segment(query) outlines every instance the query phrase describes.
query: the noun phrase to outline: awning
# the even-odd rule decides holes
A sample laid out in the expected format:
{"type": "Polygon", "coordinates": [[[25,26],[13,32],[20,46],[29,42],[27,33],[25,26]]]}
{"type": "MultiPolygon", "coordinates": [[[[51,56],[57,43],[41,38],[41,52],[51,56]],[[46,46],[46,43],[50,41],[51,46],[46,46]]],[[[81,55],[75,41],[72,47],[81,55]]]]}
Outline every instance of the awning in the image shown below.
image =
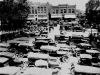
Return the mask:
{"type": "Polygon", "coordinates": [[[65,18],[76,18],[76,15],[65,15],[65,18]]]}
{"type": "Polygon", "coordinates": [[[38,17],[38,19],[49,19],[46,17],[38,17]]]}
{"type": "Polygon", "coordinates": [[[26,18],[29,20],[34,20],[36,19],[32,17],[30,18],[26,18]]]}
{"type": "Polygon", "coordinates": [[[51,18],[62,18],[62,16],[60,15],[52,15],[51,18]]]}

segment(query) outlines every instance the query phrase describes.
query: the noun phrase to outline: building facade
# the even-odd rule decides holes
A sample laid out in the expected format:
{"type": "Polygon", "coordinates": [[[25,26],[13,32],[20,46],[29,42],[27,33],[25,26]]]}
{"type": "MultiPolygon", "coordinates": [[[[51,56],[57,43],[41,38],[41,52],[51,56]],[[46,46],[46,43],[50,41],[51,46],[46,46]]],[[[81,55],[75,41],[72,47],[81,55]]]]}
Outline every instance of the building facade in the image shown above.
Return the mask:
{"type": "Polygon", "coordinates": [[[28,19],[32,20],[37,19],[37,20],[42,19],[46,19],[47,21],[48,17],[48,13],[50,12],[51,13],[51,17],[52,19],[55,18],[63,18],[61,17],[68,18],[76,18],[76,5],[60,4],[56,6],[53,6],[47,2],[48,3],[33,3],[31,2],[29,3],[30,7],[30,13],[28,17],[28,19]]]}
{"type": "Polygon", "coordinates": [[[43,19],[48,19],[48,14],[50,6],[50,4],[48,3],[30,3],[30,13],[28,17],[28,19],[33,20],[38,19],[36,20],[43,19]]]}
{"type": "Polygon", "coordinates": [[[57,6],[52,6],[51,11],[51,18],[60,18],[64,17],[65,19],[72,18],[76,18],[76,5],[72,5],[64,4],[60,4],[57,6]]]}

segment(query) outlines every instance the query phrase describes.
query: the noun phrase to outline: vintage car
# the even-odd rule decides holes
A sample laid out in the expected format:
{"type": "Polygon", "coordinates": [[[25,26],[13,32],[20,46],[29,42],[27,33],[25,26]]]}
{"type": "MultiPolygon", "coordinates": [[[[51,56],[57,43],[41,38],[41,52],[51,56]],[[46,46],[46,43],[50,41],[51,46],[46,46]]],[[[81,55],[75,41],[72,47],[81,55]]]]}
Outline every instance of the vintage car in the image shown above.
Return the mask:
{"type": "Polygon", "coordinates": [[[35,41],[34,45],[34,49],[41,49],[39,48],[43,45],[49,45],[49,42],[44,40],[37,40],[39,41],[35,41]]]}
{"type": "Polygon", "coordinates": [[[91,49],[92,46],[88,43],[79,43],[81,44],[77,44],[78,49],[79,48],[86,49],[91,49]]]}
{"type": "Polygon", "coordinates": [[[92,61],[91,63],[92,56],[88,54],[80,54],[78,63],[76,64],[88,66],[92,66],[92,61]]]}
{"type": "Polygon", "coordinates": [[[37,53],[29,52],[27,58],[28,56],[29,65],[34,65],[36,60],[41,60],[39,59],[43,60],[46,60],[47,61],[49,57],[49,55],[47,54],[37,53]]]}
{"type": "Polygon", "coordinates": [[[14,75],[18,74],[21,69],[21,67],[8,66],[6,67],[4,67],[0,68],[0,75],[14,75]]]}
{"type": "Polygon", "coordinates": [[[7,52],[9,50],[6,48],[0,48],[0,52],[7,52]]]}
{"type": "Polygon", "coordinates": [[[56,57],[60,56],[57,54],[57,50],[59,50],[59,47],[53,46],[47,45],[49,46],[45,45],[47,46],[41,46],[41,52],[46,53],[47,53],[51,56],[56,57]]]}
{"type": "Polygon", "coordinates": [[[34,47],[34,44],[30,43],[21,43],[18,45],[20,52],[22,52],[20,51],[25,52],[26,50],[26,53],[32,51],[34,47]]]}
{"type": "Polygon", "coordinates": [[[8,43],[0,43],[0,48],[9,48],[10,46],[10,44],[8,43]]]}
{"type": "Polygon", "coordinates": [[[38,59],[40,60],[36,60],[35,63],[35,67],[48,68],[48,62],[46,60],[38,59]],[[40,62],[41,62],[41,63],[40,64],[40,62]]]}
{"type": "Polygon", "coordinates": [[[79,48],[75,48],[77,49],[73,49],[73,56],[77,57],[81,55],[79,54],[83,54],[86,53],[86,50],[79,48]]]}
{"type": "Polygon", "coordinates": [[[30,67],[26,68],[22,73],[21,71],[20,75],[58,75],[59,74],[59,70],[57,69],[51,69],[38,67],[30,67]]]}
{"type": "Polygon", "coordinates": [[[61,69],[61,64],[60,59],[56,57],[52,57],[50,56],[48,60],[48,64],[49,68],[54,68],[55,69],[56,68],[61,69]]]}
{"type": "Polygon", "coordinates": [[[93,66],[98,67],[100,67],[100,51],[94,50],[86,50],[86,53],[91,55],[92,57],[91,61],[93,66]]]}
{"type": "Polygon", "coordinates": [[[72,75],[100,75],[100,68],[95,67],[91,66],[78,65],[75,65],[73,69],[70,71],[72,71],[72,75]]]}

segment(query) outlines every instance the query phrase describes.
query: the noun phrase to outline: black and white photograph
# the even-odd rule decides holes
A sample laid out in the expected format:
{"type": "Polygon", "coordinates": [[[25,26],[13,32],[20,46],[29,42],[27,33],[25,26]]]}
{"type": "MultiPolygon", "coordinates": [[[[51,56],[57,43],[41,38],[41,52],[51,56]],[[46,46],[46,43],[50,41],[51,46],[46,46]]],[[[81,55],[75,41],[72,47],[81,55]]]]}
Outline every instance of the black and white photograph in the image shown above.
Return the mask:
{"type": "Polygon", "coordinates": [[[100,75],[100,0],[0,0],[0,75],[100,75]]]}

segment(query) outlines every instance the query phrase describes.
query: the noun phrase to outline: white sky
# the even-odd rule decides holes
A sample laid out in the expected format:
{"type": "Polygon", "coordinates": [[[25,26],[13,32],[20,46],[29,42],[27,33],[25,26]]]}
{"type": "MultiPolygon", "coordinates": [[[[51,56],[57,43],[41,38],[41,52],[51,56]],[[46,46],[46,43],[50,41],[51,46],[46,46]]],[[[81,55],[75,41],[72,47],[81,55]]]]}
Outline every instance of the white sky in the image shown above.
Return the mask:
{"type": "Polygon", "coordinates": [[[90,0],[29,0],[27,1],[38,2],[44,3],[48,2],[53,5],[63,4],[67,4],[68,2],[69,6],[71,4],[76,4],[76,8],[81,10],[85,11],[85,4],[90,0]]]}

